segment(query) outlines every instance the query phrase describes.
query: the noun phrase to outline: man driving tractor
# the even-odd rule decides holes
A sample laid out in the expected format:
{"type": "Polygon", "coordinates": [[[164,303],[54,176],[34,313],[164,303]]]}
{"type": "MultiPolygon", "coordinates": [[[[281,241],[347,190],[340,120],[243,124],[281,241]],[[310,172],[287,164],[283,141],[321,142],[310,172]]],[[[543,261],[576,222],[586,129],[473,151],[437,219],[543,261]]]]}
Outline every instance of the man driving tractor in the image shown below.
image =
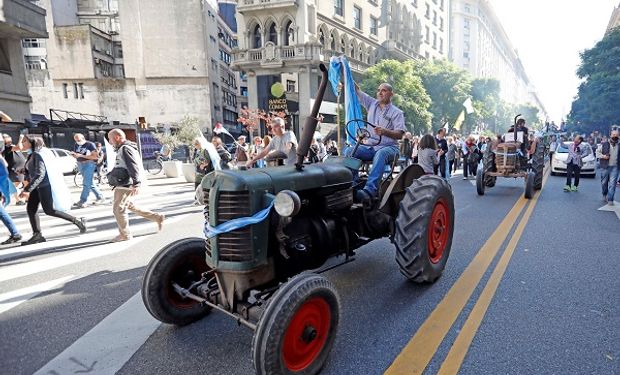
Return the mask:
{"type": "MultiPolygon", "coordinates": [[[[367,181],[363,189],[357,190],[355,194],[355,200],[359,202],[373,198],[377,195],[379,185],[386,165],[392,162],[398,156],[398,142],[405,132],[404,113],[390,102],[393,95],[393,87],[387,83],[380,84],[377,90],[376,99],[363,92],[356,83],[355,89],[361,103],[367,111],[367,121],[375,126],[369,139],[365,139],[363,144],[359,146],[353,155],[351,155],[355,147],[349,147],[344,151],[345,155],[354,157],[364,161],[372,161],[372,167],[368,175],[367,181]],[[373,141],[368,142],[371,138],[373,141]]],[[[357,172],[355,172],[354,180],[356,180],[357,172]]]]}

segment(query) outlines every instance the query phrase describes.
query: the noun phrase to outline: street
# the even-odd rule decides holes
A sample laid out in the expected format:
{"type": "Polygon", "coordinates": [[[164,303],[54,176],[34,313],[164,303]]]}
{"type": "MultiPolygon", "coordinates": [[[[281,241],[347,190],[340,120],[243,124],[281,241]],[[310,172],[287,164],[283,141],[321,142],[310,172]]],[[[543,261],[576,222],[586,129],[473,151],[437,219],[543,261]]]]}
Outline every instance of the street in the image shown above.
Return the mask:
{"type": "MultiPolygon", "coordinates": [[[[394,259],[394,247],[387,239],[375,241],[357,251],[356,261],[323,274],[337,287],[341,300],[341,316],[335,345],[322,374],[586,374],[620,374],[620,281],[617,274],[620,261],[620,202],[610,211],[601,200],[599,179],[582,178],[579,192],[562,192],[566,178],[546,174],[543,190],[528,201],[523,198],[523,179],[501,179],[482,196],[477,196],[474,184],[455,174],[450,181],[455,199],[456,219],[450,257],[442,277],[433,284],[420,285],[409,282],[400,274],[394,259]]],[[[134,240],[113,244],[106,242],[117,234],[111,204],[70,211],[73,215],[88,217],[88,232],[81,236],[73,225],[40,213],[43,232],[49,242],[29,246],[0,248],[0,360],[5,374],[254,374],[250,351],[253,332],[216,311],[200,321],[181,328],[159,323],[145,311],[140,294],[143,271],[152,256],[167,243],[186,237],[202,237],[202,207],[193,205],[193,185],[177,179],[155,178],[136,201],[143,206],[167,215],[163,231],[157,234],[155,224],[129,215],[134,240]]],[[[8,209],[26,240],[31,235],[25,208],[12,206],[8,209]]],[[[73,187],[74,198],[80,191],[73,187]]]]}

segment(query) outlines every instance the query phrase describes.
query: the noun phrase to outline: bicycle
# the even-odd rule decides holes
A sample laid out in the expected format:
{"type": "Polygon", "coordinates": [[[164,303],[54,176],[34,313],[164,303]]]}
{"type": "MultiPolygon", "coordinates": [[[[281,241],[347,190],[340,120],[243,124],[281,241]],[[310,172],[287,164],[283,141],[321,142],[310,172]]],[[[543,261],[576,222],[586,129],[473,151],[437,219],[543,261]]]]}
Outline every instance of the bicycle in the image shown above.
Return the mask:
{"type": "Polygon", "coordinates": [[[159,152],[155,152],[154,155],[155,155],[155,159],[148,160],[145,164],[145,168],[150,174],[155,175],[160,174],[163,169],[163,163],[164,159],[159,152]]]}
{"type": "MultiPolygon", "coordinates": [[[[107,168],[103,167],[98,175],[96,172],[93,176],[93,182],[99,184],[107,184],[107,168]]],[[[83,178],[82,174],[78,171],[76,171],[74,175],[74,185],[79,188],[83,188],[83,178]]]]}

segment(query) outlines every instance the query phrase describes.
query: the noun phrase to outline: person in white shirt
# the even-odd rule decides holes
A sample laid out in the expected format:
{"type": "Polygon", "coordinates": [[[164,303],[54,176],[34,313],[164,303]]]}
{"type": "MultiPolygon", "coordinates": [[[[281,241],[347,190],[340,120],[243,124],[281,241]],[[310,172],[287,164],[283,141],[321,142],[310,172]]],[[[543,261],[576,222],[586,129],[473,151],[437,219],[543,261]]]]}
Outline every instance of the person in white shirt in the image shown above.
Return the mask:
{"type": "Polygon", "coordinates": [[[284,119],[277,117],[272,120],[272,129],[274,136],[268,146],[263,149],[259,154],[253,156],[246,164],[249,169],[258,160],[262,159],[272,152],[279,152],[286,156],[285,165],[293,165],[296,160],[296,151],[298,144],[295,135],[292,131],[285,131],[284,127],[285,125],[284,119]]]}

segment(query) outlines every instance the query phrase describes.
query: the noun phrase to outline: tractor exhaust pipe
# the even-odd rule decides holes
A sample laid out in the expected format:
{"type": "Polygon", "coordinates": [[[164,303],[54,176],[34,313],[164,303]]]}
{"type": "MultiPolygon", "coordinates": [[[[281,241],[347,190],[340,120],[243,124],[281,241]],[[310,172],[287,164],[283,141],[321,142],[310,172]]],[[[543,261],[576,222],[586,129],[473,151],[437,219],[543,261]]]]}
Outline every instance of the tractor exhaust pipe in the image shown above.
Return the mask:
{"type": "Polygon", "coordinates": [[[327,69],[322,62],[319,66],[322,76],[320,84],[312,110],[310,115],[306,118],[299,145],[297,149],[297,160],[295,166],[298,171],[302,171],[304,159],[307,154],[319,120],[317,119],[319,111],[328,82],[328,74],[327,69]]]}

